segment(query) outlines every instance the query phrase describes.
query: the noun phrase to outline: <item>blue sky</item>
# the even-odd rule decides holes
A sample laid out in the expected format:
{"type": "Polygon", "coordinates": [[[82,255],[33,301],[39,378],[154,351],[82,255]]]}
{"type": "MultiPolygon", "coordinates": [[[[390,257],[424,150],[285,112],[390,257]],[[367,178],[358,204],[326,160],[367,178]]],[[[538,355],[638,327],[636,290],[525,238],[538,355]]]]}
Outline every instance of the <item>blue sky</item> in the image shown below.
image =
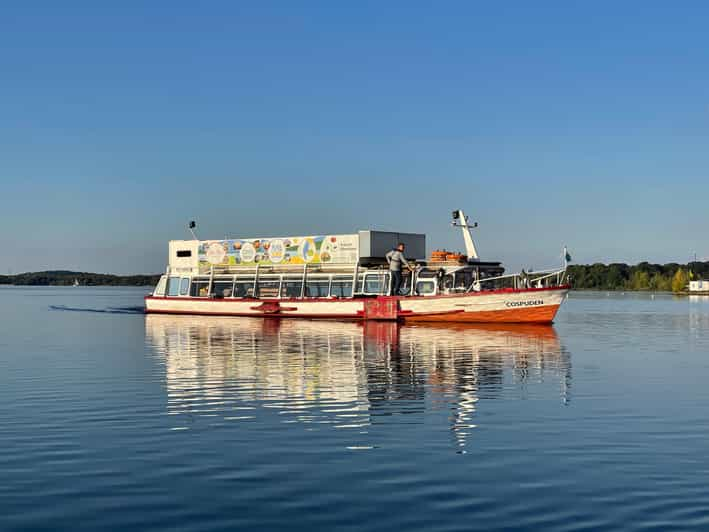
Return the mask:
{"type": "Polygon", "coordinates": [[[169,239],[187,237],[186,222],[196,218],[201,238],[349,232],[367,228],[426,232],[430,247],[462,248],[461,240],[448,224],[451,209],[462,208],[481,224],[476,236],[482,257],[502,259],[512,268],[556,264],[562,245],[567,243],[576,261],[687,261],[692,253],[709,258],[709,4],[701,2],[355,2],[113,2],[5,2],[0,9],[0,210],[2,222],[0,273],[62,268],[119,273],[162,271],[169,239]]]}

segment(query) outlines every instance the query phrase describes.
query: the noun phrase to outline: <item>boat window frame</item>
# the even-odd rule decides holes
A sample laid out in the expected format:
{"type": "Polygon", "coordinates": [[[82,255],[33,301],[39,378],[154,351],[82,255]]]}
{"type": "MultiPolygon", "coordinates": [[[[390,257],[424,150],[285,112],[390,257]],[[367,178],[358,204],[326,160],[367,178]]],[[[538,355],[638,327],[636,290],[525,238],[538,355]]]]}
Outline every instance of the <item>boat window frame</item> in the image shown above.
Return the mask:
{"type": "Polygon", "coordinates": [[[260,294],[261,287],[261,283],[277,283],[276,295],[266,297],[266,299],[280,299],[280,296],[282,284],[282,274],[261,274],[258,278],[256,284],[256,291],[254,297],[258,299],[263,298],[260,294]]]}
{"type": "Polygon", "coordinates": [[[304,287],[305,287],[303,299],[329,298],[330,296],[331,280],[332,274],[313,273],[306,276],[304,283],[304,287]],[[320,295],[320,294],[313,296],[309,295],[305,295],[308,290],[308,283],[318,283],[323,284],[327,283],[327,287],[325,295],[320,295]]]}
{"type": "Polygon", "coordinates": [[[196,276],[191,278],[190,287],[189,297],[196,298],[209,298],[210,278],[207,276],[196,276]],[[195,294],[192,293],[193,287],[197,287],[198,291],[201,284],[205,284],[208,292],[204,295],[199,295],[199,291],[195,294]]]}
{"type": "MultiPolygon", "coordinates": [[[[198,275],[187,277],[178,277],[181,284],[186,278],[189,282],[187,294],[181,294],[177,297],[184,297],[237,300],[242,299],[322,299],[326,298],[351,299],[364,294],[355,290],[355,286],[364,287],[368,275],[378,279],[384,285],[379,287],[379,292],[368,292],[364,295],[379,295],[387,293],[389,276],[387,271],[365,271],[358,272],[356,284],[353,275],[343,272],[284,272],[280,273],[248,272],[225,274],[198,275]],[[259,285],[266,282],[277,283],[277,295],[269,296],[259,296],[259,285]],[[225,284],[230,284],[231,292],[229,296],[220,297],[216,295],[215,286],[219,285],[222,290],[229,288],[225,284]],[[309,286],[317,285],[316,295],[309,296],[303,295],[309,286]],[[199,296],[199,290],[208,289],[208,293],[199,296]],[[286,291],[290,284],[290,296],[286,291]],[[241,296],[239,288],[243,289],[241,296]],[[256,286],[256,293],[252,290],[256,286]]],[[[166,286],[170,275],[164,275],[166,286]]]]}
{"type": "Polygon", "coordinates": [[[181,285],[181,276],[175,275],[167,275],[167,281],[165,291],[166,297],[179,297],[181,285]],[[174,293],[172,292],[173,282],[176,289],[175,289],[174,293]],[[172,281],[175,280],[176,282],[172,281]]]}
{"type": "Polygon", "coordinates": [[[284,299],[301,299],[300,295],[302,290],[303,280],[303,275],[296,273],[287,273],[281,275],[281,282],[279,294],[279,298],[284,299]],[[297,284],[297,295],[293,296],[287,295],[284,291],[286,288],[286,283],[297,284]]]}
{"type": "Polygon", "coordinates": [[[362,289],[360,293],[364,295],[385,295],[389,293],[389,288],[391,281],[391,276],[389,272],[384,270],[376,270],[372,271],[367,271],[363,272],[361,285],[362,289]],[[379,281],[381,289],[377,292],[367,290],[367,276],[373,276],[383,278],[385,282],[379,281]]]}
{"type": "Polygon", "coordinates": [[[233,287],[232,291],[232,295],[230,299],[254,299],[254,288],[256,281],[256,273],[243,273],[234,275],[233,287]],[[244,295],[236,295],[237,291],[236,289],[237,285],[241,285],[246,287],[244,295]],[[249,295],[249,290],[251,290],[251,295],[249,295]]]}
{"type": "Polygon", "coordinates": [[[168,275],[161,275],[155,288],[153,292],[153,297],[165,297],[166,295],[167,281],[168,275]]]}
{"type": "Polygon", "coordinates": [[[189,277],[182,277],[180,281],[179,294],[180,297],[189,297],[190,293],[191,283],[191,278],[189,277]],[[186,288],[183,289],[184,285],[186,280],[186,288]]]}
{"type": "Polygon", "coordinates": [[[428,277],[423,279],[417,279],[415,286],[415,290],[416,294],[423,296],[431,296],[436,295],[437,290],[437,286],[436,277],[432,278],[428,277]],[[419,287],[421,284],[432,285],[432,291],[422,291],[419,287]]]}
{"type": "Polygon", "coordinates": [[[234,288],[234,275],[228,275],[218,274],[212,276],[210,284],[210,291],[208,295],[209,298],[218,299],[226,299],[231,298],[234,288]],[[221,295],[217,296],[215,289],[215,285],[219,284],[221,286],[227,284],[231,285],[221,288],[223,294],[223,290],[230,290],[230,294],[227,296],[221,295]]]}
{"type": "Polygon", "coordinates": [[[354,295],[354,287],[353,276],[348,274],[330,274],[330,282],[329,297],[333,298],[332,297],[340,299],[352,298],[354,295]],[[349,287],[349,295],[333,295],[333,286],[338,285],[336,284],[341,284],[346,287],[349,287]]]}

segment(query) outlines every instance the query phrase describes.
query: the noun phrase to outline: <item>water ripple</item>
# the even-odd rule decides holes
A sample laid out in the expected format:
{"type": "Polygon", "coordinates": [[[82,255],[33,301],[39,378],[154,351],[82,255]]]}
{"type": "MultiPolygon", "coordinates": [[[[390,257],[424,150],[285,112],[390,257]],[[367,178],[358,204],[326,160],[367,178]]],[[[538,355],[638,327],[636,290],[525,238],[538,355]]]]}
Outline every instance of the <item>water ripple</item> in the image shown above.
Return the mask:
{"type": "Polygon", "coordinates": [[[138,313],[142,291],[89,289],[1,290],[0,317],[6,329],[0,339],[0,409],[1,529],[284,530],[290,529],[415,530],[523,529],[534,530],[707,529],[709,406],[709,304],[684,299],[572,294],[555,327],[431,327],[349,323],[148,316],[138,313]]]}

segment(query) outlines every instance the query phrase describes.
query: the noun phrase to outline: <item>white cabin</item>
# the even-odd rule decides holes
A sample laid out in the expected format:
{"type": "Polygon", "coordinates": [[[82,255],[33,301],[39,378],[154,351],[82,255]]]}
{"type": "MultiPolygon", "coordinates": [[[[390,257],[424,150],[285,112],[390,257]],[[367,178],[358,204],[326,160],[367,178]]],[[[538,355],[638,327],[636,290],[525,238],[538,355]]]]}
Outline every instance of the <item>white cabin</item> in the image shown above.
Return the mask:
{"type": "Polygon", "coordinates": [[[689,293],[696,292],[709,292],[709,280],[693,280],[689,282],[689,293]]]}

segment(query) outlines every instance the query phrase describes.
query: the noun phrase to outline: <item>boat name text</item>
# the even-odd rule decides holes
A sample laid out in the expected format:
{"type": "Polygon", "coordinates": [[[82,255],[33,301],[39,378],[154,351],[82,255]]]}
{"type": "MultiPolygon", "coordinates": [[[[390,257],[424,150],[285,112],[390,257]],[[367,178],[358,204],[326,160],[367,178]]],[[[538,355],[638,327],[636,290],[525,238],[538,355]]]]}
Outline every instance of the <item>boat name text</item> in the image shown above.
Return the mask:
{"type": "Polygon", "coordinates": [[[515,307],[539,306],[544,304],[544,301],[540,299],[536,300],[522,301],[509,301],[505,302],[505,306],[510,308],[515,307]]]}

